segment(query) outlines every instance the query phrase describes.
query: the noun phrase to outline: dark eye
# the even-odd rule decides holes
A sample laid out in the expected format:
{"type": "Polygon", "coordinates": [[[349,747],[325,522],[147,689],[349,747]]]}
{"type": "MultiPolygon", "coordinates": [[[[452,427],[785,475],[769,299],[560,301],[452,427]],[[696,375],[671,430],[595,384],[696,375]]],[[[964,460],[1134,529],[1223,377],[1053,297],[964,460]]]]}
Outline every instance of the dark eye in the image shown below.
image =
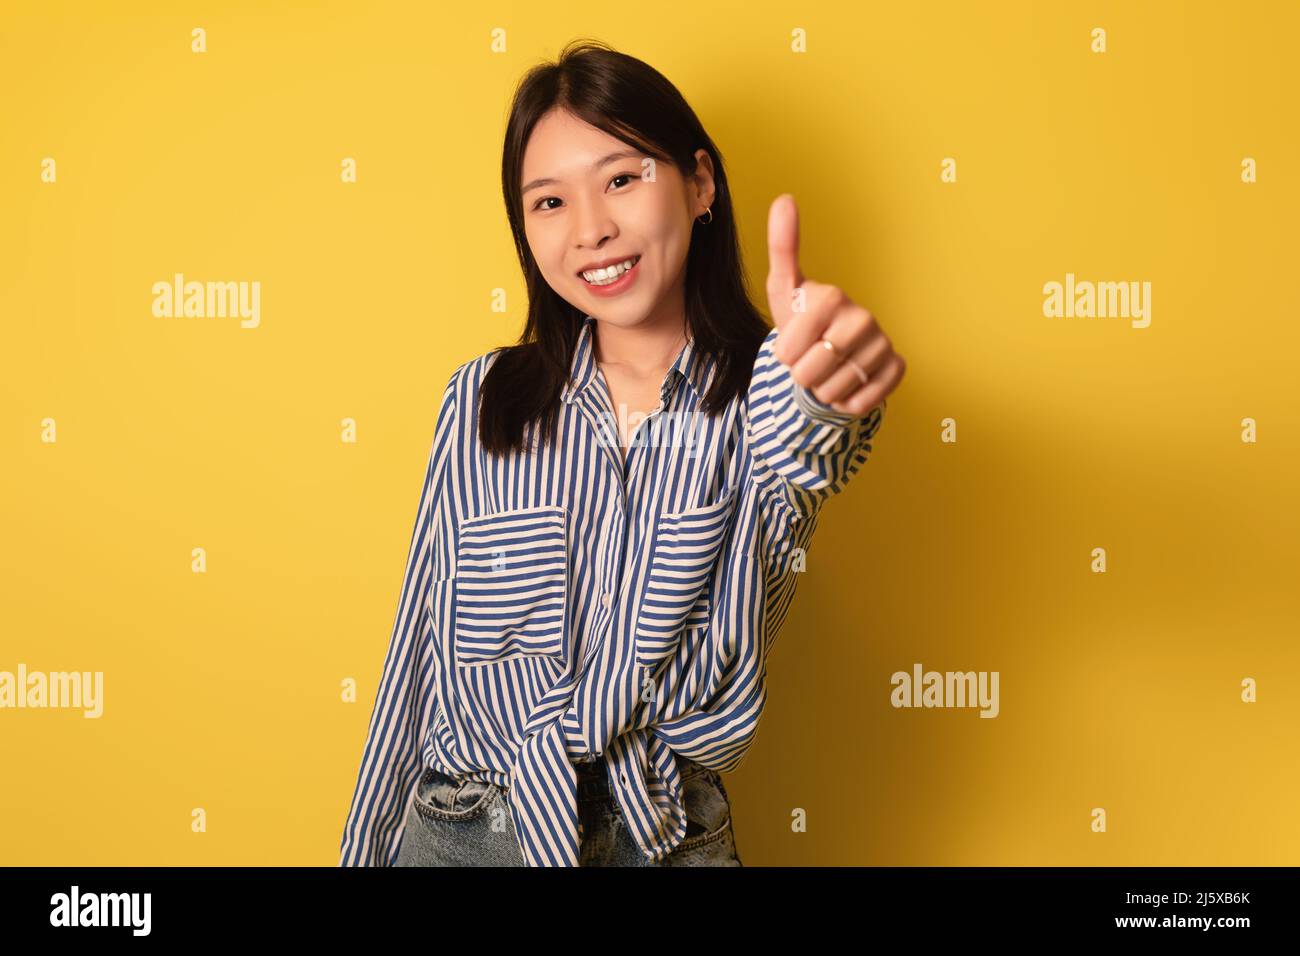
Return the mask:
{"type": "MultiPolygon", "coordinates": [[[[610,181],[611,185],[621,179],[630,181],[637,178],[637,174],[629,173],[615,175],[610,181]]],[[[553,200],[558,202],[560,201],[558,197],[544,197],[536,202],[532,208],[535,211],[542,208],[543,204],[553,200]]],[[[554,206],[546,206],[544,208],[548,210],[558,208],[554,206]]]]}

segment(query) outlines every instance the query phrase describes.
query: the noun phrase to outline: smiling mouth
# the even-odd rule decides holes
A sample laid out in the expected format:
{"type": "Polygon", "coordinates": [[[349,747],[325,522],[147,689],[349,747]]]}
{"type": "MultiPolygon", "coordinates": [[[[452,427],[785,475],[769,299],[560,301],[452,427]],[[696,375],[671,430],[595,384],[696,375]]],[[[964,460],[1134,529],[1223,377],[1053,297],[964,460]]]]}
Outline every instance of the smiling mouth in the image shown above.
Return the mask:
{"type": "Polygon", "coordinates": [[[606,269],[585,271],[577,273],[580,278],[589,285],[597,288],[615,283],[640,262],[641,255],[637,254],[629,257],[615,266],[606,269]]]}

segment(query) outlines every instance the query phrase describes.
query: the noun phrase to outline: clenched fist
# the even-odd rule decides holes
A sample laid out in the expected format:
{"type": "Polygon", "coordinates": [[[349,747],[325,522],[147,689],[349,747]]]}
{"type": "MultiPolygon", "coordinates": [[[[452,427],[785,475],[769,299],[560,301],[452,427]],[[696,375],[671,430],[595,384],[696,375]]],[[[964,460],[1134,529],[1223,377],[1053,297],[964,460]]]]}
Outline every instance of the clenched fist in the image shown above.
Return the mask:
{"type": "Polygon", "coordinates": [[[784,193],[773,202],[769,214],[769,271],[766,288],[770,311],[779,333],[772,350],[778,360],[790,368],[792,380],[808,389],[815,398],[842,413],[864,416],[897,388],[907,366],[868,309],[852,301],[839,287],[804,279],[798,263],[798,211],[792,195],[784,193]]]}

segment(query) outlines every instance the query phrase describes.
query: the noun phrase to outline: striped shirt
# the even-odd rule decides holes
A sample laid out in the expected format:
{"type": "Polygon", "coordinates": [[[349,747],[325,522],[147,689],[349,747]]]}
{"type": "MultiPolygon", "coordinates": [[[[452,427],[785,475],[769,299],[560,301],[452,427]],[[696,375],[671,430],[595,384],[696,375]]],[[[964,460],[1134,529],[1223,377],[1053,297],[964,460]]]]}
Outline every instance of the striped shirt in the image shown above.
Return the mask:
{"type": "Polygon", "coordinates": [[[523,859],[529,865],[577,865],[580,837],[575,762],[601,760],[629,830],[647,859],[658,862],[682,840],[686,829],[678,754],[722,773],[736,769],[752,744],[766,698],[766,660],[784,620],[824,501],[841,490],[867,459],[888,399],[860,417],[838,412],[795,381],[771,351],[777,332],[770,330],[756,357],[749,389],[712,417],[699,410],[717,362],[687,342],[661,385],[661,404],[635,429],[624,460],[615,430],[616,412],[592,349],[593,318],[586,315],[572,358],[571,376],[562,393],[556,440],[526,453],[489,457],[477,442],[478,388],[498,349],[458,366],[444,391],[408,554],[402,591],[341,845],[341,865],[392,865],[398,853],[412,790],[425,766],[504,788],[523,859]]]}

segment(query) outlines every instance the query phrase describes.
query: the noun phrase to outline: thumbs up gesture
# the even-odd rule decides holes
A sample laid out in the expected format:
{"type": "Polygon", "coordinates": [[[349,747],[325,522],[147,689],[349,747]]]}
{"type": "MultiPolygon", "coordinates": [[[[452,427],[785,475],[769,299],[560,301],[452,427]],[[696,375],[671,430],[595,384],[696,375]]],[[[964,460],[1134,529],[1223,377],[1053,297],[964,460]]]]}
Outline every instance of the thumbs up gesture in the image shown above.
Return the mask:
{"type": "Polygon", "coordinates": [[[815,398],[842,413],[863,416],[895,390],[907,367],[869,310],[851,300],[839,287],[805,279],[798,264],[798,211],[792,194],[781,194],[771,205],[768,224],[769,266],[766,288],[770,312],[779,334],[772,350],[777,359],[790,368],[792,380],[808,389],[815,398]]]}

